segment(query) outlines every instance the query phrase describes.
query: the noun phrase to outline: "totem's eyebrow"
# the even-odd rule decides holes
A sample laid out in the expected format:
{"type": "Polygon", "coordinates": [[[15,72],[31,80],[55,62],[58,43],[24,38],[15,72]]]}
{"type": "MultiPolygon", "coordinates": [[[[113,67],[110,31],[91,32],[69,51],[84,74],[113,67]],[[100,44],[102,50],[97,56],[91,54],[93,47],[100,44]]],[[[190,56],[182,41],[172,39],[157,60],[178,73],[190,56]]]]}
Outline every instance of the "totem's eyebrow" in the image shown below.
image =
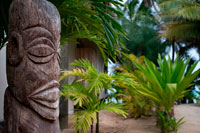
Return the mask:
{"type": "Polygon", "coordinates": [[[30,41],[35,39],[36,38],[41,37],[45,37],[51,40],[52,42],[53,40],[53,36],[51,32],[45,28],[38,26],[34,26],[36,27],[30,27],[23,30],[23,32],[26,36],[27,37],[28,37],[30,41]]]}
{"type": "Polygon", "coordinates": [[[46,29],[42,27],[37,27],[39,26],[35,27],[28,28],[24,30],[23,29],[23,33],[28,40],[26,41],[28,42],[26,46],[25,44],[25,49],[27,49],[37,44],[44,44],[48,45],[53,48],[55,49],[55,45],[53,39],[54,41],[52,33],[50,32],[46,29]]]}

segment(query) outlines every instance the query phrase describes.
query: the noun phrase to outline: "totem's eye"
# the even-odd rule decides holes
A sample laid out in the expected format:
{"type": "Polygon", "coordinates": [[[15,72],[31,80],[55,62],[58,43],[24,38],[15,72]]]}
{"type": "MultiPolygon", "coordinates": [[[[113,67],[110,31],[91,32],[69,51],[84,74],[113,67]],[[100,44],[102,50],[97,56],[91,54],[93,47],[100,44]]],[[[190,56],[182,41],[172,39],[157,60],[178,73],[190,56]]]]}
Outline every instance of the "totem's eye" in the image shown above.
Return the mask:
{"type": "Polygon", "coordinates": [[[52,47],[49,46],[47,42],[45,44],[43,39],[43,41],[39,40],[41,41],[34,42],[35,45],[32,45],[28,50],[28,58],[34,62],[37,63],[45,63],[49,62],[54,55],[55,51],[52,47]]]}
{"type": "Polygon", "coordinates": [[[53,55],[54,50],[50,47],[46,45],[42,44],[38,44],[37,46],[33,46],[28,52],[30,54],[37,57],[46,57],[51,55],[52,53],[53,55]]]}

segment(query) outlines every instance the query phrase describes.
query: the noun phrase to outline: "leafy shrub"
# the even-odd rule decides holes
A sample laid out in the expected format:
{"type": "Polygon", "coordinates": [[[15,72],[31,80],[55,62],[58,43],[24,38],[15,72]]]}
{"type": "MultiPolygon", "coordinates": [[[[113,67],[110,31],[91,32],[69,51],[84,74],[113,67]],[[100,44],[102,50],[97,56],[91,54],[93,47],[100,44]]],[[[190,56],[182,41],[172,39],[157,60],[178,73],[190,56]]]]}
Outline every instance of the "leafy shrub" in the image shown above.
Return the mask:
{"type": "Polygon", "coordinates": [[[163,110],[164,115],[160,113],[160,117],[158,119],[163,123],[160,123],[162,128],[164,128],[162,130],[168,131],[169,129],[174,131],[178,129],[172,128],[171,125],[176,122],[173,115],[173,106],[176,100],[183,97],[186,92],[187,92],[186,89],[192,85],[191,82],[197,77],[200,72],[200,69],[194,72],[193,72],[198,62],[194,63],[185,74],[185,70],[189,62],[189,60],[179,59],[179,57],[177,57],[173,63],[170,59],[169,57],[168,61],[165,57],[162,61],[160,55],[158,61],[159,67],[155,67],[157,66],[152,62],[145,58],[144,59],[145,65],[142,65],[133,60],[133,61],[137,67],[144,75],[147,80],[147,82],[143,80],[139,75],[137,78],[138,82],[142,84],[141,88],[137,90],[139,93],[145,96],[150,98],[159,108],[163,108],[162,112],[163,110]]]}
{"type": "Polygon", "coordinates": [[[60,79],[61,80],[69,76],[74,76],[79,77],[75,79],[75,80],[71,85],[65,84],[62,85],[63,89],[64,88],[61,92],[61,96],[65,96],[66,99],[70,98],[74,103],[77,109],[74,115],[76,129],[76,133],[80,128],[82,133],[86,133],[89,128],[93,123],[94,122],[92,121],[97,122],[97,115],[100,110],[105,110],[119,114],[123,115],[125,118],[127,113],[123,110],[123,105],[121,104],[115,103],[110,100],[100,99],[99,100],[99,96],[102,90],[106,89],[110,89],[111,87],[112,76],[110,76],[105,73],[98,73],[96,69],[94,67],[89,61],[85,60],[81,60],[77,61],[77,60],[71,64],[76,67],[78,67],[70,71],[62,71],[62,75],[60,79]]]}
{"type": "MultiPolygon", "coordinates": [[[[133,60],[134,60],[138,62],[139,63],[144,65],[144,57],[142,56],[138,58],[132,54],[129,54],[123,61],[123,62],[120,67],[116,68],[115,70],[114,81],[113,80],[114,87],[116,90],[115,94],[117,99],[121,99],[124,104],[124,107],[127,112],[128,112],[130,117],[138,118],[142,116],[143,115],[150,115],[152,114],[152,110],[153,104],[149,98],[137,92],[137,88],[138,90],[141,86],[141,85],[137,80],[136,82],[137,76],[141,76],[141,78],[143,77],[141,72],[137,70],[135,65],[130,61],[133,60]]],[[[145,81],[144,77],[143,80],[145,81]]]]}

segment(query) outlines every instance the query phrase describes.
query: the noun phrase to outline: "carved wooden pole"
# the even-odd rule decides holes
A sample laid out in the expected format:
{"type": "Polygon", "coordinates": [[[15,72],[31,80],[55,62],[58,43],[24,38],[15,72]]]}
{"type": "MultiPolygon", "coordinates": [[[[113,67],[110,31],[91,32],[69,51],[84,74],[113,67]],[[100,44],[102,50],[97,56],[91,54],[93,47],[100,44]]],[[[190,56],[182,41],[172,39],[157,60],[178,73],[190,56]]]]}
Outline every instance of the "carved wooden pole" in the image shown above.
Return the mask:
{"type": "Polygon", "coordinates": [[[60,132],[58,117],[59,115],[59,85],[58,81],[59,77],[59,62],[60,58],[59,51],[60,27],[60,16],[55,6],[45,0],[13,0],[13,1],[10,7],[9,15],[9,42],[7,46],[7,73],[8,87],[5,93],[5,101],[4,112],[5,124],[4,133],[56,133],[60,132]]]}

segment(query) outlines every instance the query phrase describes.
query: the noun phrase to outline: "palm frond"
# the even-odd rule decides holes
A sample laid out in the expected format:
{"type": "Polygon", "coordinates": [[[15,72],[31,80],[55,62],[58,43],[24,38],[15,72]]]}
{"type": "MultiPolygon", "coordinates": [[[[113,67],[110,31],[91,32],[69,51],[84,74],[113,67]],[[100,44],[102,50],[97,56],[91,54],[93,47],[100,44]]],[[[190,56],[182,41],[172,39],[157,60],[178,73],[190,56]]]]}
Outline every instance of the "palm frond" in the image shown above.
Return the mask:
{"type": "Polygon", "coordinates": [[[198,5],[192,5],[194,6],[187,7],[177,12],[177,14],[175,14],[178,18],[179,16],[189,20],[200,20],[200,5],[196,6],[198,5]]]}
{"type": "Polygon", "coordinates": [[[64,70],[62,71],[61,69],[61,75],[59,81],[61,81],[67,77],[70,76],[78,76],[84,79],[85,78],[89,75],[87,73],[84,69],[80,68],[76,68],[70,71],[71,70],[64,70]]]}
{"type": "Polygon", "coordinates": [[[200,34],[199,30],[200,28],[198,23],[196,22],[172,22],[168,23],[167,22],[164,26],[163,24],[163,32],[159,35],[166,38],[172,41],[172,40],[176,40],[179,41],[177,40],[188,42],[198,41],[199,39],[198,35],[200,34]]]}
{"type": "Polygon", "coordinates": [[[81,60],[76,60],[70,64],[76,67],[81,67],[85,69],[89,69],[90,67],[94,69],[96,69],[94,67],[88,60],[80,59],[81,60]]]}
{"type": "Polygon", "coordinates": [[[110,83],[112,79],[111,78],[111,77],[106,74],[102,73],[101,73],[97,75],[93,74],[93,76],[91,72],[90,71],[90,76],[92,76],[88,79],[85,80],[89,83],[88,87],[90,91],[90,92],[94,91],[95,95],[100,94],[101,91],[110,87],[110,83]]]}
{"type": "Polygon", "coordinates": [[[75,60],[71,65],[78,67],[82,67],[80,68],[76,68],[71,71],[61,71],[62,73],[60,80],[62,80],[67,77],[70,76],[77,76],[81,78],[80,81],[86,81],[86,86],[88,87],[89,91],[90,92],[94,92],[95,95],[98,95],[101,91],[102,90],[106,88],[110,88],[111,83],[110,85],[112,79],[111,76],[110,76],[105,73],[98,73],[98,72],[91,63],[87,60],[75,60]],[[87,70],[84,70],[85,69],[87,70]]]}
{"type": "Polygon", "coordinates": [[[93,102],[92,101],[92,96],[89,95],[87,91],[87,88],[84,87],[82,83],[78,82],[73,82],[72,85],[63,84],[62,87],[65,89],[62,89],[60,95],[65,97],[66,99],[70,99],[69,98],[74,101],[74,105],[78,105],[80,107],[84,107],[82,106],[86,104],[85,103],[93,102]]]}
{"type": "Polygon", "coordinates": [[[77,132],[80,128],[82,133],[87,133],[88,128],[89,130],[90,124],[91,126],[94,120],[96,123],[97,119],[96,116],[97,112],[92,110],[93,111],[89,110],[83,110],[85,111],[81,111],[75,112],[73,119],[74,119],[76,120],[74,124],[76,125],[76,129],[75,132],[77,132]]]}
{"type": "Polygon", "coordinates": [[[123,104],[111,103],[107,103],[103,102],[98,106],[97,110],[100,110],[98,111],[102,110],[106,110],[114,113],[119,114],[126,118],[127,114],[123,109],[123,104]]]}
{"type": "MultiPolygon", "coordinates": [[[[113,16],[118,16],[123,14],[121,13],[113,7],[105,4],[105,0],[91,1],[93,0],[76,1],[78,0],[72,1],[67,1],[65,0],[58,8],[59,11],[61,15],[62,21],[62,43],[66,43],[66,41],[69,41],[74,39],[75,38],[86,38],[96,43],[98,47],[99,47],[105,61],[107,61],[109,56],[115,60],[115,56],[121,51],[119,50],[115,50],[118,49],[125,48],[123,44],[120,40],[120,35],[124,35],[123,29],[119,23],[117,22],[113,16]]],[[[119,2],[115,0],[111,0],[113,1],[108,1],[112,4],[116,6],[116,7],[120,5],[120,2],[119,2]]]]}
{"type": "Polygon", "coordinates": [[[122,88],[136,88],[138,84],[135,79],[136,79],[136,76],[134,74],[128,73],[117,73],[117,74],[113,76],[113,80],[114,79],[112,83],[114,86],[122,88]]]}
{"type": "Polygon", "coordinates": [[[184,0],[168,0],[163,2],[158,6],[161,8],[161,12],[164,16],[168,14],[169,15],[176,17],[181,17],[185,19],[192,20],[199,20],[200,18],[199,11],[200,13],[200,4],[194,1],[184,0]]]}

